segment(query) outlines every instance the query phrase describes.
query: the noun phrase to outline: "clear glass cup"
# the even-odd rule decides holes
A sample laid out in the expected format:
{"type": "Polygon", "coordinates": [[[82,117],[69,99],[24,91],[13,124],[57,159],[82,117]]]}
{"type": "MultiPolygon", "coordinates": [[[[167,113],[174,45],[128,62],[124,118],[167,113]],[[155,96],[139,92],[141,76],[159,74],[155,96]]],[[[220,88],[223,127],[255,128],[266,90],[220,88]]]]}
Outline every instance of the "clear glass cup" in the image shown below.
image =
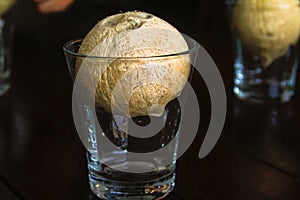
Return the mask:
{"type": "MultiPolygon", "coordinates": [[[[167,104],[163,111],[162,115],[152,116],[136,116],[132,118],[118,113],[109,112],[102,108],[95,106],[95,97],[90,97],[87,93],[87,89],[83,86],[75,96],[73,91],[73,107],[73,114],[75,125],[81,123],[77,128],[80,137],[86,147],[89,173],[89,182],[92,192],[102,199],[135,199],[140,200],[147,199],[160,199],[164,197],[172,191],[175,185],[175,168],[177,156],[178,144],[178,140],[180,133],[183,114],[182,110],[183,106],[181,99],[185,99],[185,87],[177,97],[167,104]],[[156,134],[150,134],[146,132],[150,130],[156,134]],[[78,109],[78,113],[74,113],[74,109],[78,109]],[[142,129],[150,125],[150,129],[142,129]]],[[[147,69],[162,67],[156,64],[167,60],[176,63],[179,58],[188,58],[191,69],[189,80],[192,73],[193,65],[199,46],[197,42],[187,37],[186,40],[189,47],[188,51],[170,55],[146,57],[136,57],[116,58],[100,57],[84,55],[78,53],[82,40],[74,40],[65,44],[63,48],[70,73],[74,81],[74,87],[76,87],[76,80],[80,79],[78,73],[78,64],[80,63],[80,69],[86,68],[87,72],[83,77],[88,79],[92,77],[91,72],[96,72],[88,68],[112,64],[117,58],[117,62],[134,63],[142,61],[147,69]]],[[[152,71],[148,71],[147,75],[151,76],[152,71]]],[[[164,84],[159,80],[155,80],[159,84],[164,84]]],[[[124,81],[122,87],[127,88],[124,81]]],[[[140,86],[148,83],[140,82],[140,86]]],[[[83,82],[79,82],[79,86],[83,82]]]]}
{"type": "Polygon", "coordinates": [[[13,35],[14,31],[13,31],[15,12],[15,0],[4,0],[0,1],[0,96],[4,95],[9,89],[10,87],[10,77],[12,61],[12,51],[13,35]]]}
{"type": "Polygon", "coordinates": [[[298,43],[300,28],[300,9],[298,0],[261,1],[247,0],[226,0],[234,44],[235,61],[234,62],[234,93],[239,99],[256,102],[279,103],[288,102],[294,94],[297,72],[299,56],[298,43]]]}

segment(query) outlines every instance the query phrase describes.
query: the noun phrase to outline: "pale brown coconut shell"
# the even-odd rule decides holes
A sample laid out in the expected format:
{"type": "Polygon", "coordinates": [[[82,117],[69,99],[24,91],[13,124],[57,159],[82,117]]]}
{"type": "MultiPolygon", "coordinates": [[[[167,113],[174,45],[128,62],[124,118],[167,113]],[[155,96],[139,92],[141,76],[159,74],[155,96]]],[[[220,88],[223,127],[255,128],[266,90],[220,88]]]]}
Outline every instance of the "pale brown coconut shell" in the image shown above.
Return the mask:
{"type": "Polygon", "coordinates": [[[10,7],[11,8],[13,6],[16,0],[0,0],[0,16],[8,11],[10,7]]]}
{"type": "Polygon", "coordinates": [[[97,66],[93,70],[88,72],[88,77],[81,81],[85,87],[88,93],[91,93],[92,80],[99,80],[97,87],[95,98],[96,106],[104,109],[109,112],[113,111],[130,117],[149,115],[161,115],[166,104],[179,95],[185,84],[190,72],[189,56],[185,55],[163,56],[161,55],[176,54],[182,52],[188,51],[188,47],[183,37],[173,26],[161,19],[153,15],[142,12],[127,12],[107,17],[99,22],[85,37],[79,50],[79,54],[107,57],[117,57],[106,63],[101,58],[95,59],[91,59],[87,58],[82,61],[77,61],[77,70],[81,67],[97,66]],[[139,57],[130,60],[129,57],[139,57]],[[162,56],[162,57],[154,57],[152,56],[162,56]]]}
{"type": "Polygon", "coordinates": [[[298,40],[300,32],[300,9],[298,0],[238,0],[235,7],[234,7],[232,19],[234,28],[237,32],[243,44],[247,48],[254,53],[260,56],[263,67],[267,67],[276,59],[284,55],[286,52],[289,46],[295,44],[298,40]]]}

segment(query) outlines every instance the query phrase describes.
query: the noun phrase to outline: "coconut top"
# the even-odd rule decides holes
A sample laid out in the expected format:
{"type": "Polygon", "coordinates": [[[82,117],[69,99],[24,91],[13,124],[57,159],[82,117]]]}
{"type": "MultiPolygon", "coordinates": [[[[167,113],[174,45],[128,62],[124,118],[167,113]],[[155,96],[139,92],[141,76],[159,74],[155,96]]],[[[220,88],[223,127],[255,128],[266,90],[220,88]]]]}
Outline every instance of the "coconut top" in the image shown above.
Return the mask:
{"type": "Polygon", "coordinates": [[[189,56],[177,54],[188,51],[188,45],[177,29],[167,22],[151,14],[138,11],[121,13],[107,17],[96,24],[85,37],[79,50],[80,54],[99,57],[91,65],[95,66],[88,74],[92,76],[83,81],[88,91],[93,86],[89,80],[99,80],[95,98],[96,106],[103,108],[111,113],[112,109],[124,115],[130,115],[131,117],[145,115],[161,115],[166,104],[176,97],[181,91],[189,75],[190,69],[189,56]],[[100,58],[109,60],[109,62],[98,62],[100,58]]]}
{"type": "Polygon", "coordinates": [[[261,57],[261,63],[263,67],[267,67],[276,59],[285,54],[289,46],[295,44],[298,40],[300,32],[300,9],[298,0],[238,0],[233,11],[233,25],[239,36],[243,44],[250,50],[261,57]]]}

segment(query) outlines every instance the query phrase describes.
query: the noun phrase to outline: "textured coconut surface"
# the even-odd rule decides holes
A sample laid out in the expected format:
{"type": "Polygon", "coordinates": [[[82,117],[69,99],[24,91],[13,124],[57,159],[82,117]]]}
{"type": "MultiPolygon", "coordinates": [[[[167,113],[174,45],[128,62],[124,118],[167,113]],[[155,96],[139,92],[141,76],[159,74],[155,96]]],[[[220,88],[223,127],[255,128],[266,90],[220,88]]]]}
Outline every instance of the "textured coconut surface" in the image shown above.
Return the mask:
{"type": "Polygon", "coordinates": [[[7,10],[8,11],[9,8],[12,7],[16,0],[0,0],[0,15],[4,14],[7,10]]]}
{"type": "Polygon", "coordinates": [[[188,51],[188,45],[178,30],[167,22],[149,13],[136,11],[132,12],[121,13],[107,17],[96,24],[85,37],[78,52],[90,56],[96,56],[99,58],[92,58],[88,57],[77,63],[77,70],[83,67],[87,69],[88,75],[83,78],[82,82],[88,92],[92,94],[93,81],[98,80],[95,98],[95,104],[109,112],[116,112],[133,117],[138,116],[150,115],[157,116],[162,114],[167,103],[174,99],[182,90],[186,82],[190,72],[189,55],[177,54],[188,51]]]}
{"type": "Polygon", "coordinates": [[[300,30],[300,9],[298,0],[238,0],[234,8],[232,19],[233,25],[237,32],[243,44],[251,51],[261,57],[261,63],[263,67],[267,67],[276,59],[285,54],[289,46],[294,44],[298,41],[300,30]]]}

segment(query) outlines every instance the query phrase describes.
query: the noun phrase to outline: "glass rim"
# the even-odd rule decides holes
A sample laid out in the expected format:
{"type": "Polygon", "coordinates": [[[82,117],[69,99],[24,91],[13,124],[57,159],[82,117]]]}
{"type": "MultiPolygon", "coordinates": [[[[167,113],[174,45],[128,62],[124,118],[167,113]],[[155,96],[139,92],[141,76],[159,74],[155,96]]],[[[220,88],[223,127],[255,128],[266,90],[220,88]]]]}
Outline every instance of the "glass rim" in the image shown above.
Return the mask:
{"type": "Polygon", "coordinates": [[[143,59],[151,59],[162,58],[173,57],[177,56],[190,55],[197,50],[200,46],[200,44],[196,41],[192,39],[192,41],[193,43],[191,48],[189,44],[188,47],[189,47],[187,51],[184,51],[176,53],[167,54],[148,56],[135,56],[137,57],[123,56],[125,57],[119,56],[114,57],[106,56],[100,56],[84,54],[81,54],[77,52],[70,50],[70,47],[76,43],[82,42],[84,40],[82,39],[74,39],[67,42],[63,45],[63,51],[73,56],[85,58],[112,59],[122,59],[126,60],[143,59]]]}

